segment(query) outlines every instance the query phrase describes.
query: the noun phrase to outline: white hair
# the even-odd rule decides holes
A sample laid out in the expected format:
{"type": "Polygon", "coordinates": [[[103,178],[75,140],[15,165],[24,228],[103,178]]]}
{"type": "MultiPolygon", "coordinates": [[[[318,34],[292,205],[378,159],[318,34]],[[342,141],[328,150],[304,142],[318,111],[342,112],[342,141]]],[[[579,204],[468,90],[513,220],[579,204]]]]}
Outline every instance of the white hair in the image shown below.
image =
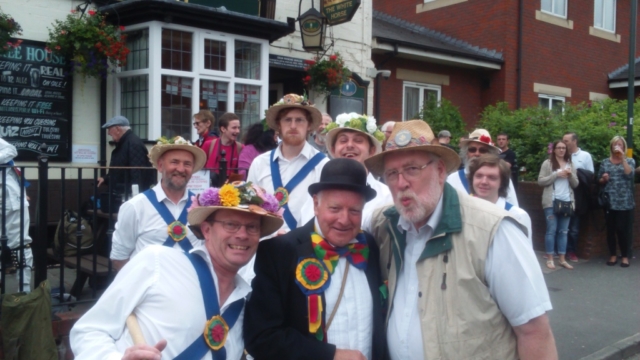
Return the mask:
{"type": "Polygon", "coordinates": [[[394,127],[396,122],[394,121],[386,121],[381,127],[381,131],[387,131],[389,127],[393,128],[394,127]]]}

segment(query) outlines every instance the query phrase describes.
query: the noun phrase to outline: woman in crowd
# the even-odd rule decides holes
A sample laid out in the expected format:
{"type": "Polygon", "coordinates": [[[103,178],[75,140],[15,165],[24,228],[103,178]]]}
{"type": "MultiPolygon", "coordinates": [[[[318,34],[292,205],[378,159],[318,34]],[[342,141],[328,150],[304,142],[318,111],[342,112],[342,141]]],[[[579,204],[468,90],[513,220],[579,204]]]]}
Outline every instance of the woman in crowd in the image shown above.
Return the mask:
{"type": "Polygon", "coordinates": [[[199,147],[209,156],[211,146],[211,142],[217,137],[210,133],[212,128],[215,121],[215,118],[211,111],[207,110],[201,110],[193,116],[193,125],[197,132],[199,137],[195,144],[199,147]]]}
{"type": "Polygon", "coordinates": [[[253,160],[259,155],[267,151],[269,151],[277,147],[277,141],[274,130],[270,129],[265,130],[262,122],[251,125],[248,129],[244,139],[244,143],[245,145],[239,157],[239,173],[246,177],[249,168],[253,160]]]}
{"type": "Polygon", "coordinates": [[[612,266],[617,263],[616,240],[621,254],[621,267],[629,267],[628,253],[631,242],[631,235],[630,228],[633,218],[635,205],[633,191],[630,183],[633,176],[633,171],[635,163],[633,158],[626,158],[627,143],[622,136],[614,136],[610,143],[610,157],[602,161],[597,178],[600,184],[609,197],[609,208],[606,212],[607,241],[610,257],[606,264],[612,266]]]}
{"type": "Polygon", "coordinates": [[[548,159],[543,162],[538,179],[538,184],[544,187],[542,198],[542,205],[546,219],[547,227],[545,237],[545,246],[547,259],[546,266],[551,269],[555,269],[553,257],[555,246],[559,255],[559,265],[567,269],[574,269],[566,260],[565,257],[570,216],[558,215],[554,213],[554,202],[558,201],[571,202],[571,207],[574,208],[574,197],[573,190],[578,184],[577,172],[571,161],[571,155],[568,153],[566,145],[560,140],[553,142],[553,150],[548,159]]]}
{"type": "Polygon", "coordinates": [[[481,198],[490,202],[505,210],[522,225],[527,229],[527,234],[532,247],[532,236],[531,219],[526,211],[506,201],[506,198],[509,187],[510,173],[510,169],[507,163],[496,155],[492,154],[487,154],[470,160],[469,169],[468,180],[471,185],[471,195],[481,198]]]}

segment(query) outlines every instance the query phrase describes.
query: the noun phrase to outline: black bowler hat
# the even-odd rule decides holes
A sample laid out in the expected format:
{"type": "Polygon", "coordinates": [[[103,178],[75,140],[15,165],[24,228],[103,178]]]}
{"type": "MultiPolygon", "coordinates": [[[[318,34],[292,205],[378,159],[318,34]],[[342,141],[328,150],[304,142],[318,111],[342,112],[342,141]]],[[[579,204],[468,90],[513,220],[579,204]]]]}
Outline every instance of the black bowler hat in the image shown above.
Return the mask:
{"type": "Polygon", "coordinates": [[[326,163],[322,170],[320,181],[309,186],[308,191],[312,196],[323,190],[331,189],[346,190],[356,192],[364,196],[367,202],[375,198],[377,193],[367,183],[367,173],[365,167],[360,163],[352,159],[344,158],[335,158],[326,163]]]}

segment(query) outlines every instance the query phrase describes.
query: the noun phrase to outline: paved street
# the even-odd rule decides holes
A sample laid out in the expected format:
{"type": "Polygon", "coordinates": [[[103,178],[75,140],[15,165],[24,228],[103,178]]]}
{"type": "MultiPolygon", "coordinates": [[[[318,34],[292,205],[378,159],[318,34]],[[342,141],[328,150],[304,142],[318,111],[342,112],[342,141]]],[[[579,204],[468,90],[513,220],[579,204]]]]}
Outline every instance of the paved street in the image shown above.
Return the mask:
{"type": "MultiPolygon", "coordinates": [[[[618,264],[612,267],[606,266],[604,257],[573,263],[575,270],[567,270],[559,267],[556,260],[556,270],[547,269],[542,258],[542,253],[537,253],[550,292],[553,308],[549,315],[557,345],[560,359],[581,359],[640,333],[640,260],[631,259],[631,268],[621,268],[618,264]]],[[[608,349],[588,359],[622,359],[622,354],[615,357],[600,356],[612,348],[608,349]]]]}

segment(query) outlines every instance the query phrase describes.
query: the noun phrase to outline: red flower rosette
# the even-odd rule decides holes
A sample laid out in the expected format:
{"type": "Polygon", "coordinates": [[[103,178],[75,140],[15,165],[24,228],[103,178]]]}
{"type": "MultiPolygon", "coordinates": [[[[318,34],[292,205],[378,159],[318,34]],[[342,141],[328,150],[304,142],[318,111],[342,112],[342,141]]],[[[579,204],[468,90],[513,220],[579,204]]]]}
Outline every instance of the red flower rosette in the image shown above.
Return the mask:
{"type": "Polygon", "coordinates": [[[169,224],[167,228],[168,234],[175,242],[178,242],[184,239],[187,235],[188,231],[186,226],[179,221],[175,221],[170,224],[169,224]]]}
{"type": "Polygon", "coordinates": [[[493,146],[493,143],[490,137],[486,135],[481,135],[479,139],[479,141],[493,146]]]}
{"type": "Polygon", "coordinates": [[[220,315],[216,315],[206,322],[204,332],[203,334],[205,341],[210,348],[217,351],[223,347],[226,341],[229,332],[229,328],[226,322],[220,315]]]}
{"type": "Polygon", "coordinates": [[[281,207],[282,207],[288,202],[289,198],[289,194],[285,187],[280,187],[275,191],[274,195],[277,200],[278,200],[280,208],[281,207]]]}
{"type": "Polygon", "coordinates": [[[315,257],[313,258],[300,258],[295,272],[296,283],[305,295],[318,294],[324,292],[329,285],[331,277],[329,272],[324,263],[315,257]]]}

